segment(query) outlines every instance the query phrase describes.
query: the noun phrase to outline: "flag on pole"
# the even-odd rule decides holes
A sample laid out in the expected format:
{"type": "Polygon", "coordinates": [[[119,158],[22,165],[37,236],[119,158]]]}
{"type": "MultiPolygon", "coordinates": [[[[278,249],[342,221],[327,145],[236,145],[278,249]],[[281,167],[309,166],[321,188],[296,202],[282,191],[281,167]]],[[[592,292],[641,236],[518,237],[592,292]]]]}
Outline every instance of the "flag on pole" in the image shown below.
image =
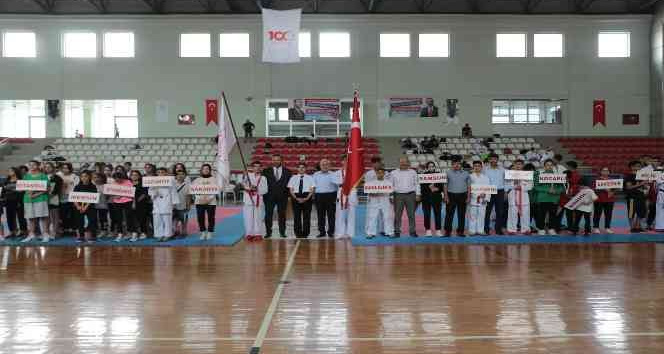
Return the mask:
{"type": "Polygon", "coordinates": [[[299,51],[299,37],[302,9],[297,9],[280,11],[262,8],[263,30],[263,62],[270,63],[296,63],[300,62],[299,51]]]}
{"type": "Polygon", "coordinates": [[[235,137],[227,111],[228,107],[221,99],[218,101],[221,106],[218,110],[218,136],[217,167],[217,175],[218,185],[222,188],[228,184],[230,180],[230,155],[233,147],[236,143],[235,137]]]}
{"type": "Polygon", "coordinates": [[[359,91],[355,90],[354,94],[351,129],[348,137],[347,156],[347,161],[342,190],[342,206],[345,210],[347,206],[348,197],[354,187],[355,188],[364,174],[363,157],[362,137],[361,134],[359,110],[359,91]]]}

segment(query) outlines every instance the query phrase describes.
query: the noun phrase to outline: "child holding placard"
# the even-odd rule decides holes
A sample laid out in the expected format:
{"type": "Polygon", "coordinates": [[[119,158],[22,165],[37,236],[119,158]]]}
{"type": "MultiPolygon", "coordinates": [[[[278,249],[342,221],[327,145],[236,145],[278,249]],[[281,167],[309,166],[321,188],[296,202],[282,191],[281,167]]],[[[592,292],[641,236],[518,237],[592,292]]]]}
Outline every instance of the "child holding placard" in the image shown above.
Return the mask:
{"type": "MultiPolygon", "coordinates": [[[[110,200],[111,226],[116,237],[115,242],[121,242],[124,237],[125,224],[128,225],[130,220],[129,218],[129,214],[132,210],[133,197],[118,195],[111,195],[110,200]]],[[[114,185],[128,187],[133,187],[132,181],[128,180],[125,172],[120,171],[115,173],[112,175],[113,181],[107,185],[114,185]]]]}
{"type": "MultiPolygon", "coordinates": [[[[490,195],[483,193],[471,193],[468,212],[469,226],[469,236],[480,235],[486,235],[484,227],[487,204],[490,198],[490,195]]],[[[491,183],[488,176],[482,173],[483,166],[481,161],[473,161],[473,171],[470,175],[471,186],[474,185],[488,185],[491,183]]]]}
{"type": "Polygon", "coordinates": [[[103,186],[107,181],[105,174],[103,172],[93,173],[93,182],[98,190],[99,196],[99,200],[95,207],[96,215],[98,226],[98,237],[102,238],[107,236],[109,230],[108,229],[108,196],[103,193],[103,186]]]}
{"type": "MultiPolygon", "coordinates": [[[[612,215],[615,202],[615,196],[613,191],[609,189],[597,189],[597,183],[595,180],[595,193],[597,194],[598,198],[594,205],[593,222],[593,233],[598,234],[600,233],[599,225],[602,215],[604,215],[604,232],[611,235],[613,232],[611,228],[612,215]]],[[[601,180],[606,180],[610,179],[610,171],[608,167],[602,167],[600,171],[600,176],[596,179],[601,180]]]]}
{"type": "MultiPolygon", "coordinates": [[[[25,218],[28,220],[28,236],[21,242],[29,242],[36,238],[35,234],[38,221],[42,232],[42,242],[50,242],[50,236],[48,233],[49,227],[48,194],[47,190],[39,191],[30,190],[25,192],[23,198],[25,218]]],[[[33,160],[29,162],[29,171],[23,176],[23,180],[32,181],[44,181],[48,185],[48,179],[47,175],[41,172],[39,168],[39,162],[33,160]]]]}
{"type": "MultiPolygon", "coordinates": [[[[179,200],[178,193],[174,185],[158,187],[150,187],[148,192],[153,204],[153,217],[154,237],[161,242],[169,240],[173,235],[172,222],[174,205],[178,204],[179,200]]],[[[157,169],[157,175],[162,177],[167,176],[168,172],[166,168],[162,167],[157,169]]]]}
{"type": "MultiPolygon", "coordinates": [[[[376,234],[377,223],[382,220],[383,229],[387,237],[391,237],[394,231],[394,216],[392,210],[392,203],[393,203],[391,195],[386,193],[369,193],[367,196],[367,212],[366,231],[368,239],[372,239],[376,234]],[[378,217],[382,215],[382,219],[378,217]]],[[[375,170],[375,180],[366,182],[390,186],[393,184],[390,180],[385,179],[385,171],[383,167],[377,167],[375,170]]]]}
{"type": "Polygon", "coordinates": [[[581,185],[578,193],[571,198],[565,205],[565,209],[573,212],[573,216],[571,218],[571,222],[567,229],[575,236],[579,231],[579,227],[581,218],[584,218],[584,225],[585,229],[584,234],[586,236],[590,235],[591,228],[590,217],[593,212],[593,206],[598,197],[593,190],[587,186],[581,185]]]}
{"type": "Polygon", "coordinates": [[[75,187],[80,181],[78,176],[73,173],[73,168],[71,163],[63,163],[59,175],[63,182],[60,197],[60,207],[62,227],[65,234],[70,234],[74,232],[76,228],[76,221],[73,203],[69,202],[68,197],[75,187]]]}
{"type": "MultiPolygon", "coordinates": [[[[83,242],[84,240],[88,242],[96,242],[97,222],[97,213],[94,204],[89,203],[73,202],[76,212],[76,217],[78,229],[78,234],[76,238],[76,242],[83,242]],[[87,217],[87,227],[85,224],[85,220],[87,217]]],[[[93,182],[92,184],[92,177],[90,171],[83,171],[80,175],[80,181],[78,185],[74,187],[73,192],[97,193],[97,188],[93,182]]]]}
{"type": "Polygon", "coordinates": [[[642,168],[640,161],[630,161],[629,166],[631,172],[625,176],[624,183],[624,189],[626,197],[628,219],[630,220],[631,233],[638,233],[644,231],[641,227],[641,220],[646,217],[646,191],[650,182],[649,180],[642,180],[640,181],[636,179],[638,171],[642,168]]]}
{"type": "Polygon", "coordinates": [[[537,204],[537,214],[536,223],[539,235],[545,235],[547,228],[550,235],[555,235],[558,227],[556,213],[561,194],[564,192],[565,188],[564,184],[554,183],[542,183],[538,180],[541,174],[551,174],[555,173],[554,168],[554,164],[551,159],[547,159],[544,163],[544,169],[541,171],[536,171],[533,178],[534,182],[535,198],[537,204]]]}
{"type": "Polygon", "coordinates": [[[54,238],[59,234],[61,235],[60,224],[60,198],[63,182],[63,181],[57,174],[55,170],[55,166],[50,162],[44,164],[45,173],[49,179],[48,193],[49,197],[48,205],[51,230],[50,231],[54,238]]]}
{"type": "Polygon", "coordinates": [[[151,200],[148,192],[148,188],[142,186],[142,176],[139,170],[132,170],[130,173],[130,178],[133,186],[135,187],[134,202],[132,206],[132,212],[129,217],[129,226],[131,234],[130,242],[134,242],[138,240],[140,232],[140,240],[147,238],[149,217],[152,209],[150,205],[151,200]]]}
{"type": "Polygon", "coordinates": [[[174,229],[177,236],[187,236],[186,226],[187,227],[189,211],[191,207],[190,184],[183,165],[182,169],[178,169],[178,165],[176,163],[175,174],[175,187],[178,194],[178,203],[174,206],[173,217],[174,229]]]}
{"type": "MultiPolygon", "coordinates": [[[[533,184],[532,181],[526,180],[506,180],[505,187],[507,191],[508,209],[508,214],[507,229],[509,234],[517,234],[517,227],[520,223],[520,232],[525,235],[530,234],[530,203],[529,192],[532,188],[533,184]]],[[[524,162],[523,160],[516,160],[512,166],[512,170],[519,171],[523,170],[524,162]]]]}
{"type": "MultiPolygon", "coordinates": [[[[200,240],[208,240],[212,238],[212,233],[214,232],[215,224],[216,203],[217,203],[216,195],[195,195],[195,203],[197,212],[197,216],[200,233],[200,240]],[[207,227],[206,224],[206,218],[207,220],[207,227]]],[[[201,166],[200,173],[200,177],[193,181],[192,185],[216,185],[216,181],[212,174],[212,166],[206,163],[201,166]]]]}

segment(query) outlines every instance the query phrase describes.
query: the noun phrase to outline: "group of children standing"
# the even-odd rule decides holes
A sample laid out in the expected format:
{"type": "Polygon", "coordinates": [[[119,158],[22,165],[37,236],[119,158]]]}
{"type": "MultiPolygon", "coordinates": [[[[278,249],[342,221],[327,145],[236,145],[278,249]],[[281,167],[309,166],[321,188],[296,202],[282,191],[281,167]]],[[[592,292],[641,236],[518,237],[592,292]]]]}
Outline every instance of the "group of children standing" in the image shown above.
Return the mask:
{"type": "Polygon", "coordinates": [[[77,242],[94,242],[99,238],[113,238],[117,242],[127,240],[132,242],[150,237],[163,241],[186,236],[189,211],[192,205],[196,206],[201,240],[211,239],[215,224],[216,195],[190,195],[191,185],[217,185],[210,164],[202,164],[199,177],[191,181],[183,164],[179,163],[168,169],[146,164],[143,172],[131,169],[131,163],[114,166],[102,163],[96,163],[94,171],[85,170],[75,174],[70,163],[55,165],[51,162],[30,161],[26,167],[10,168],[0,195],[0,200],[6,211],[8,234],[0,226],[0,240],[23,237],[22,242],[34,241],[39,234],[43,243],[64,235],[75,235],[77,242]],[[143,187],[143,176],[174,176],[174,182],[171,186],[143,187]],[[47,191],[17,191],[18,180],[45,181],[47,186],[47,191]],[[96,203],[73,202],[68,199],[73,192],[98,193],[99,197],[96,203]],[[135,188],[133,196],[105,194],[103,189],[106,184],[135,188]]]}

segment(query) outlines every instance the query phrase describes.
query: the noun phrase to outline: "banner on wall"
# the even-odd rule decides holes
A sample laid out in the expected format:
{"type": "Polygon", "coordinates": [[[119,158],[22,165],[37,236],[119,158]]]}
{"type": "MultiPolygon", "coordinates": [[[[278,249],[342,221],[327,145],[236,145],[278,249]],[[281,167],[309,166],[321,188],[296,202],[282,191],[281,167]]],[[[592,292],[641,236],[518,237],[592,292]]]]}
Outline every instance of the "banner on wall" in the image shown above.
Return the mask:
{"type": "Polygon", "coordinates": [[[638,125],[639,123],[639,114],[623,114],[622,118],[623,122],[623,125],[638,125]]]}
{"type": "Polygon", "coordinates": [[[262,8],[263,32],[263,62],[270,63],[296,63],[300,62],[299,49],[299,34],[302,9],[280,11],[262,8]]]}
{"type": "Polygon", "coordinates": [[[179,114],[178,117],[178,124],[181,125],[194,125],[195,123],[195,115],[193,114],[179,114]]]}
{"type": "Polygon", "coordinates": [[[593,127],[599,124],[604,125],[602,126],[606,127],[606,101],[604,100],[594,100],[593,105],[593,127]]]}
{"type": "Polygon", "coordinates": [[[209,125],[212,121],[216,124],[218,124],[217,118],[218,116],[218,100],[216,99],[206,99],[205,103],[206,109],[206,125],[209,125]]]}
{"type": "Polygon", "coordinates": [[[300,121],[334,121],[338,120],[340,112],[340,100],[332,98],[305,98],[303,99],[293,99],[288,101],[288,114],[289,120],[300,121]]]}
{"type": "Polygon", "coordinates": [[[440,111],[438,104],[439,101],[431,97],[416,97],[400,96],[398,97],[389,97],[384,99],[379,102],[379,118],[384,119],[401,119],[424,118],[438,118],[443,112],[440,111]]]}

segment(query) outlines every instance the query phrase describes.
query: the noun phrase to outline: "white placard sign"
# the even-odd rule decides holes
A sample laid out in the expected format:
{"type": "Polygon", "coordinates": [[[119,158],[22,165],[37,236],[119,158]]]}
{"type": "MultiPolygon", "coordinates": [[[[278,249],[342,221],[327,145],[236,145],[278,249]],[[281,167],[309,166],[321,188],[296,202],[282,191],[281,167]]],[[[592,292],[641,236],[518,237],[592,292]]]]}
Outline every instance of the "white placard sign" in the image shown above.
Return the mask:
{"type": "Polygon", "coordinates": [[[567,183],[567,177],[565,174],[549,173],[543,173],[539,175],[539,183],[563,184],[567,183]]]}
{"type": "Polygon", "coordinates": [[[444,173],[433,173],[429,174],[418,174],[418,180],[420,184],[428,184],[447,183],[447,175],[444,173]]]}
{"type": "Polygon", "coordinates": [[[597,179],[595,182],[596,189],[600,190],[613,189],[623,189],[623,179],[611,179],[603,180],[597,179]]]}
{"type": "Polygon", "coordinates": [[[506,170],[505,173],[505,179],[508,180],[525,180],[532,181],[533,179],[533,171],[511,170],[506,170]]]}
{"type": "Polygon", "coordinates": [[[210,184],[207,184],[203,185],[191,185],[190,188],[190,194],[195,195],[216,195],[220,193],[220,189],[219,186],[210,184]]]}
{"type": "Polygon", "coordinates": [[[493,185],[482,185],[474,184],[472,185],[471,186],[471,194],[488,194],[490,195],[497,194],[497,186],[493,185]]]}
{"type": "Polygon", "coordinates": [[[16,184],[16,190],[19,191],[47,191],[47,181],[43,180],[18,180],[16,184]]]}
{"type": "Polygon", "coordinates": [[[373,182],[369,182],[365,183],[364,188],[364,192],[367,194],[389,194],[393,192],[393,188],[392,184],[386,183],[382,183],[375,181],[371,181],[373,182]]]}
{"type": "Polygon", "coordinates": [[[99,197],[100,197],[99,193],[79,192],[71,192],[68,199],[70,201],[68,202],[86,203],[98,203],[99,201],[99,197]]]}
{"type": "Polygon", "coordinates": [[[135,187],[131,186],[120,185],[114,184],[105,184],[103,188],[103,193],[109,195],[127,197],[133,198],[135,194],[135,187]]]}
{"type": "Polygon", "coordinates": [[[637,172],[636,176],[636,180],[647,181],[655,181],[663,177],[663,172],[661,171],[655,171],[648,169],[644,169],[646,170],[641,170],[637,172]]]}
{"type": "Polygon", "coordinates": [[[147,176],[142,178],[142,183],[143,187],[169,187],[173,185],[174,183],[174,177],[170,176],[147,176]]]}

